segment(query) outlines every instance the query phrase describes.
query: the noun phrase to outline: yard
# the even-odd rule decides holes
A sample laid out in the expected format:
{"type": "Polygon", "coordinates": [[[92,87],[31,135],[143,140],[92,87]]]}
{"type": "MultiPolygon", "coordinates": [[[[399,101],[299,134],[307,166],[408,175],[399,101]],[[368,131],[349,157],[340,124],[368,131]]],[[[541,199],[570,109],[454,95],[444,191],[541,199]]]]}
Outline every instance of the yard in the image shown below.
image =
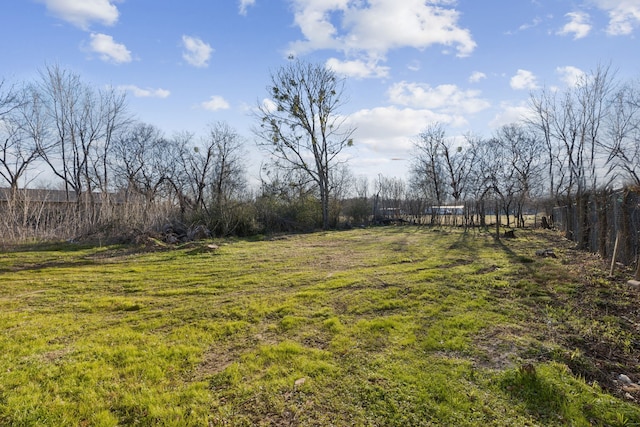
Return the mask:
{"type": "Polygon", "coordinates": [[[619,380],[620,373],[640,382],[640,321],[639,290],[629,287],[624,270],[611,280],[603,260],[572,249],[572,244],[550,231],[516,230],[516,238],[497,241],[487,232],[404,226],[350,230],[247,240],[208,241],[171,247],[152,242],[145,246],[87,246],[69,243],[7,247],[0,255],[0,424],[11,426],[106,426],[127,425],[224,426],[282,425],[345,426],[489,426],[640,425],[640,387],[619,380]],[[536,256],[536,250],[552,248],[557,258],[536,256]]]}

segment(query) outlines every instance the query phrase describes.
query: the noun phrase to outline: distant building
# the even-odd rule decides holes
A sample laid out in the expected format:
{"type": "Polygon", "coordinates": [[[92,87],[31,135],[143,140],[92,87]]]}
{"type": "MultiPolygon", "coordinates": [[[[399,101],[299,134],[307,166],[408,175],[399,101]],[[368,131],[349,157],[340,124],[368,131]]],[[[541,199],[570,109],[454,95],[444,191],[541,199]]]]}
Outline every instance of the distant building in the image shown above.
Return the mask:
{"type": "Polygon", "coordinates": [[[425,208],[425,214],[430,215],[464,215],[464,205],[443,205],[441,206],[433,206],[425,208]]]}
{"type": "MultiPolygon", "coordinates": [[[[34,203],[54,205],[58,205],[74,203],[78,203],[78,198],[76,193],[72,191],[67,193],[65,190],[49,189],[17,189],[17,195],[19,200],[34,203]]],[[[0,205],[8,203],[11,198],[11,188],[0,188],[0,205]]],[[[109,196],[111,201],[116,204],[120,204],[124,203],[124,195],[120,193],[110,193],[109,196]]],[[[102,202],[102,193],[94,192],[93,197],[94,203],[99,204],[102,202]]],[[[83,193],[82,196],[87,197],[88,193],[83,193]]]]}

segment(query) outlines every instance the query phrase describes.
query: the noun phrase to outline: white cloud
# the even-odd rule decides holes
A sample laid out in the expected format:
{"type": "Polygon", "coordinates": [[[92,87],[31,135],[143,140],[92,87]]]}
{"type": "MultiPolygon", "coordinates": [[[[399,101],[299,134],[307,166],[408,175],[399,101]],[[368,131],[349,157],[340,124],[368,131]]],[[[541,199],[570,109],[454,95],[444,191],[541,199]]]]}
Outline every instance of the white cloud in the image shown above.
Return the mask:
{"type": "Polygon", "coordinates": [[[358,78],[381,77],[387,77],[389,73],[389,68],[387,67],[377,65],[375,62],[365,62],[360,60],[344,61],[335,58],[331,58],[326,62],[326,66],[337,73],[345,76],[358,78]]]}
{"type": "Polygon", "coordinates": [[[215,111],[229,109],[230,107],[229,103],[221,96],[212,96],[209,100],[201,103],[201,107],[207,110],[211,111],[215,111]]]}
{"type": "Polygon", "coordinates": [[[579,83],[585,79],[586,73],[578,68],[571,66],[565,66],[563,67],[557,67],[556,72],[560,75],[560,79],[568,86],[571,87],[575,86],[579,83]]]}
{"type": "Polygon", "coordinates": [[[526,118],[532,116],[533,112],[531,108],[526,105],[514,105],[505,103],[501,105],[501,111],[489,122],[489,126],[494,129],[497,129],[503,126],[515,123],[520,122],[526,118]]]}
{"type": "Polygon", "coordinates": [[[240,0],[239,9],[239,13],[242,15],[246,15],[248,7],[252,6],[255,4],[255,0],[240,0]]]}
{"type": "Polygon", "coordinates": [[[569,22],[563,26],[563,28],[557,34],[564,35],[573,35],[574,40],[580,39],[586,37],[590,31],[592,27],[589,21],[589,14],[582,12],[572,12],[564,15],[569,18],[569,22]]]}
{"type": "Polygon", "coordinates": [[[450,113],[465,114],[472,114],[483,110],[489,107],[489,102],[480,98],[480,91],[474,90],[462,90],[455,85],[448,84],[444,85],[439,85],[434,88],[426,84],[403,82],[392,85],[388,91],[389,98],[393,104],[418,108],[435,109],[450,113]]]}
{"type": "Polygon", "coordinates": [[[141,98],[147,97],[152,98],[167,98],[170,94],[169,90],[159,88],[157,89],[145,88],[147,89],[141,88],[135,85],[123,85],[118,87],[118,89],[131,92],[134,97],[141,98]]]}
{"type": "Polygon", "coordinates": [[[191,65],[198,67],[206,67],[213,51],[213,48],[199,38],[185,35],[182,35],[182,42],[185,50],[183,53],[183,58],[191,65]]]}
{"type": "Polygon", "coordinates": [[[105,25],[112,25],[117,22],[119,15],[118,9],[116,7],[113,0],[39,0],[44,3],[49,11],[57,17],[85,30],[89,28],[90,23],[95,22],[105,25]]]}
{"type": "Polygon", "coordinates": [[[376,152],[388,152],[396,154],[400,151],[407,151],[411,149],[415,137],[427,124],[436,122],[452,124],[458,123],[460,118],[445,114],[439,114],[426,109],[399,108],[391,106],[360,110],[350,115],[348,120],[356,129],[353,136],[358,146],[364,145],[376,152]]]}
{"type": "Polygon", "coordinates": [[[269,113],[273,112],[277,110],[277,104],[271,99],[266,98],[262,100],[262,108],[264,108],[264,111],[269,113]]]}
{"type": "Polygon", "coordinates": [[[415,60],[413,61],[407,65],[407,67],[410,71],[414,71],[415,72],[420,70],[421,68],[421,64],[419,61],[415,60]]]}
{"type": "Polygon", "coordinates": [[[293,0],[295,24],[299,26],[305,39],[290,44],[290,51],[294,54],[323,49],[331,49],[344,52],[349,57],[365,57],[367,63],[384,61],[388,51],[406,47],[423,49],[436,45],[455,48],[458,56],[468,56],[475,49],[476,45],[469,31],[458,26],[459,12],[452,8],[446,8],[454,2],[448,0],[444,1],[404,0],[400,2],[396,0],[357,1],[347,0],[293,0]]]}
{"type": "Polygon", "coordinates": [[[529,29],[537,27],[542,22],[542,18],[536,17],[531,22],[523,24],[517,29],[520,31],[525,31],[529,29]]]}
{"type": "Polygon", "coordinates": [[[640,26],[640,0],[591,0],[592,4],[608,13],[609,17],[609,23],[607,31],[610,35],[627,35],[632,33],[635,27],[640,26]]]}
{"type": "Polygon", "coordinates": [[[472,73],[468,80],[469,80],[470,83],[474,83],[478,82],[483,79],[486,79],[487,77],[485,73],[477,71],[476,71],[472,73]]]}
{"type": "Polygon", "coordinates": [[[535,75],[531,71],[519,69],[516,74],[510,80],[510,85],[512,89],[519,90],[532,90],[538,88],[537,79],[535,75]]]}
{"type": "Polygon", "coordinates": [[[92,33],[90,36],[90,47],[91,51],[98,53],[101,59],[106,62],[123,63],[127,63],[132,61],[131,53],[124,44],[116,43],[112,36],[99,33],[92,33]]]}
{"type": "Polygon", "coordinates": [[[464,128],[469,124],[463,117],[456,115],[442,114],[426,109],[398,108],[392,106],[361,110],[349,115],[349,123],[357,129],[353,136],[357,147],[365,147],[376,153],[382,154],[386,153],[391,154],[395,157],[404,157],[409,156],[416,136],[430,123],[441,123],[454,128],[464,128]]]}

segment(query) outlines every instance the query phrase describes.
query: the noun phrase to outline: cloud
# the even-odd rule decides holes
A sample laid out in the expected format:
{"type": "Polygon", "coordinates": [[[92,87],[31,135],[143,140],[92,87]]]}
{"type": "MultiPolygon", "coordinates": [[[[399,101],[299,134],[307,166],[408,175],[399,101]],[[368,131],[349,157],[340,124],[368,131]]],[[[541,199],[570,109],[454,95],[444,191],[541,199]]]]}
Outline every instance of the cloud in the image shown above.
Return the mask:
{"type": "Polygon", "coordinates": [[[157,88],[159,89],[152,89],[150,88],[144,89],[134,85],[122,85],[117,87],[118,89],[131,92],[134,97],[141,98],[146,98],[144,97],[153,98],[166,98],[170,95],[170,91],[165,89],[157,88]]]}
{"type": "Polygon", "coordinates": [[[563,28],[557,34],[564,35],[569,35],[573,34],[574,40],[580,39],[586,37],[590,31],[592,27],[589,21],[589,14],[582,12],[572,12],[564,15],[569,18],[569,22],[563,26],[563,28]]]}
{"type": "Polygon", "coordinates": [[[468,123],[460,116],[439,113],[426,109],[400,108],[391,106],[389,107],[381,107],[360,110],[350,115],[348,119],[349,124],[354,126],[356,130],[353,136],[358,146],[364,145],[376,152],[388,152],[396,154],[400,151],[406,151],[412,149],[414,137],[429,124],[437,122],[460,128],[468,123]]]}
{"type": "Polygon", "coordinates": [[[503,103],[501,106],[501,111],[489,122],[489,126],[494,129],[500,128],[503,126],[519,122],[527,118],[532,118],[533,112],[531,108],[524,104],[518,105],[514,105],[507,103],[503,103]]]}
{"type": "Polygon", "coordinates": [[[334,71],[338,74],[350,77],[360,78],[379,77],[387,77],[389,73],[389,68],[387,67],[377,65],[375,62],[365,62],[360,60],[344,61],[335,58],[331,58],[326,62],[326,66],[334,71]]]}
{"type": "Polygon", "coordinates": [[[415,72],[420,70],[421,68],[421,64],[419,61],[415,60],[413,61],[411,61],[407,66],[408,69],[415,72]]]}
{"type": "Polygon", "coordinates": [[[123,63],[127,63],[132,61],[131,53],[124,44],[116,43],[112,36],[99,33],[92,33],[90,36],[90,47],[91,51],[98,53],[101,59],[106,62],[123,63]]]}
{"type": "Polygon", "coordinates": [[[529,29],[537,27],[542,22],[542,18],[536,17],[531,22],[523,24],[518,27],[518,31],[525,31],[529,29]]]}
{"type": "Polygon", "coordinates": [[[248,7],[252,6],[255,4],[255,0],[240,0],[239,3],[239,13],[242,15],[246,15],[248,7]]]}
{"type": "Polygon", "coordinates": [[[229,104],[223,97],[219,96],[212,96],[209,100],[201,103],[201,107],[207,110],[212,111],[217,111],[231,108],[229,104]]]}
{"type": "Polygon", "coordinates": [[[182,42],[185,50],[183,53],[183,57],[190,65],[201,68],[208,66],[208,62],[214,49],[210,45],[206,43],[199,38],[185,35],[182,35],[182,42]]]}
{"type": "Polygon", "coordinates": [[[519,90],[532,90],[538,88],[537,79],[535,75],[531,71],[519,69],[516,74],[510,80],[510,85],[512,89],[519,90]]]}
{"type": "Polygon", "coordinates": [[[118,10],[111,0],[41,0],[52,14],[63,20],[68,22],[86,31],[92,22],[96,22],[108,26],[114,25],[117,21],[119,16],[118,10]]]}
{"type": "Polygon", "coordinates": [[[263,111],[271,113],[276,111],[277,109],[277,104],[271,99],[266,98],[262,100],[261,107],[265,109],[263,111]]]}
{"type": "Polygon", "coordinates": [[[607,33],[611,35],[630,35],[634,30],[634,28],[640,26],[640,0],[591,0],[592,4],[608,13],[609,17],[609,24],[607,28],[607,33]]]}
{"type": "Polygon", "coordinates": [[[486,74],[478,71],[476,71],[472,73],[468,80],[469,80],[470,83],[474,83],[478,82],[483,79],[485,79],[487,78],[486,74]]]}
{"type": "Polygon", "coordinates": [[[556,72],[560,75],[560,79],[568,86],[571,87],[575,86],[579,83],[585,79],[586,73],[578,68],[571,66],[565,66],[563,67],[557,67],[556,72]]]}
{"type": "Polygon", "coordinates": [[[388,91],[389,99],[393,104],[418,108],[434,109],[449,113],[464,114],[472,114],[483,110],[489,107],[489,103],[479,97],[480,92],[476,90],[462,90],[455,85],[447,84],[437,86],[434,88],[426,84],[416,83],[411,83],[403,81],[395,84],[390,87],[388,91]]]}
{"type": "Polygon", "coordinates": [[[451,0],[431,2],[420,0],[404,0],[400,2],[396,0],[357,1],[341,0],[293,0],[294,10],[294,22],[300,29],[305,39],[290,43],[290,53],[296,54],[325,49],[341,51],[349,58],[366,58],[365,63],[385,61],[387,52],[391,50],[408,47],[422,50],[437,45],[455,49],[458,56],[463,57],[472,53],[476,46],[469,31],[458,26],[459,11],[445,6],[452,4],[451,0]]]}

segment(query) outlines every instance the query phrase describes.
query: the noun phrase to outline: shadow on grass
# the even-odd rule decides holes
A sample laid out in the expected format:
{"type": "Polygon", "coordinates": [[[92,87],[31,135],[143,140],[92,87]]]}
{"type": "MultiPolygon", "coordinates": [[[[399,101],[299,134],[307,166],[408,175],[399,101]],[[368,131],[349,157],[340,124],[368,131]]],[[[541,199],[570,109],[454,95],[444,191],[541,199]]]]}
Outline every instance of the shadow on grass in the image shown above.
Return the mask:
{"type": "Polygon", "coordinates": [[[555,385],[543,376],[539,375],[530,364],[517,370],[509,372],[503,380],[501,385],[512,398],[522,401],[525,405],[528,412],[533,416],[543,422],[548,421],[557,423],[559,419],[563,419],[570,418],[570,414],[565,413],[568,399],[564,391],[555,385]]]}
{"type": "Polygon", "coordinates": [[[515,401],[519,401],[523,403],[527,412],[543,425],[587,425],[610,426],[636,426],[640,424],[639,412],[636,404],[624,402],[616,402],[600,392],[598,388],[590,388],[583,382],[574,379],[568,371],[560,365],[554,364],[536,367],[530,364],[521,366],[518,370],[513,370],[506,372],[500,383],[501,388],[515,401]]]}
{"type": "Polygon", "coordinates": [[[450,245],[447,249],[450,250],[461,250],[467,252],[475,258],[478,253],[478,238],[483,237],[482,235],[477,235],[474,233],[466,231],[459,234],[455,242],[450,245]]]}
{"type": "Polygon", "coordinates": [[[518,254],[501,239],[496,241],[494,238],[494,245],[501,250],[506,253],[509,260],[515,263],[523,265],[526,269],[528,273],[533,272],[532,265],[535,261],[535,260],[531,258],[524,255],[518,254]]]}

